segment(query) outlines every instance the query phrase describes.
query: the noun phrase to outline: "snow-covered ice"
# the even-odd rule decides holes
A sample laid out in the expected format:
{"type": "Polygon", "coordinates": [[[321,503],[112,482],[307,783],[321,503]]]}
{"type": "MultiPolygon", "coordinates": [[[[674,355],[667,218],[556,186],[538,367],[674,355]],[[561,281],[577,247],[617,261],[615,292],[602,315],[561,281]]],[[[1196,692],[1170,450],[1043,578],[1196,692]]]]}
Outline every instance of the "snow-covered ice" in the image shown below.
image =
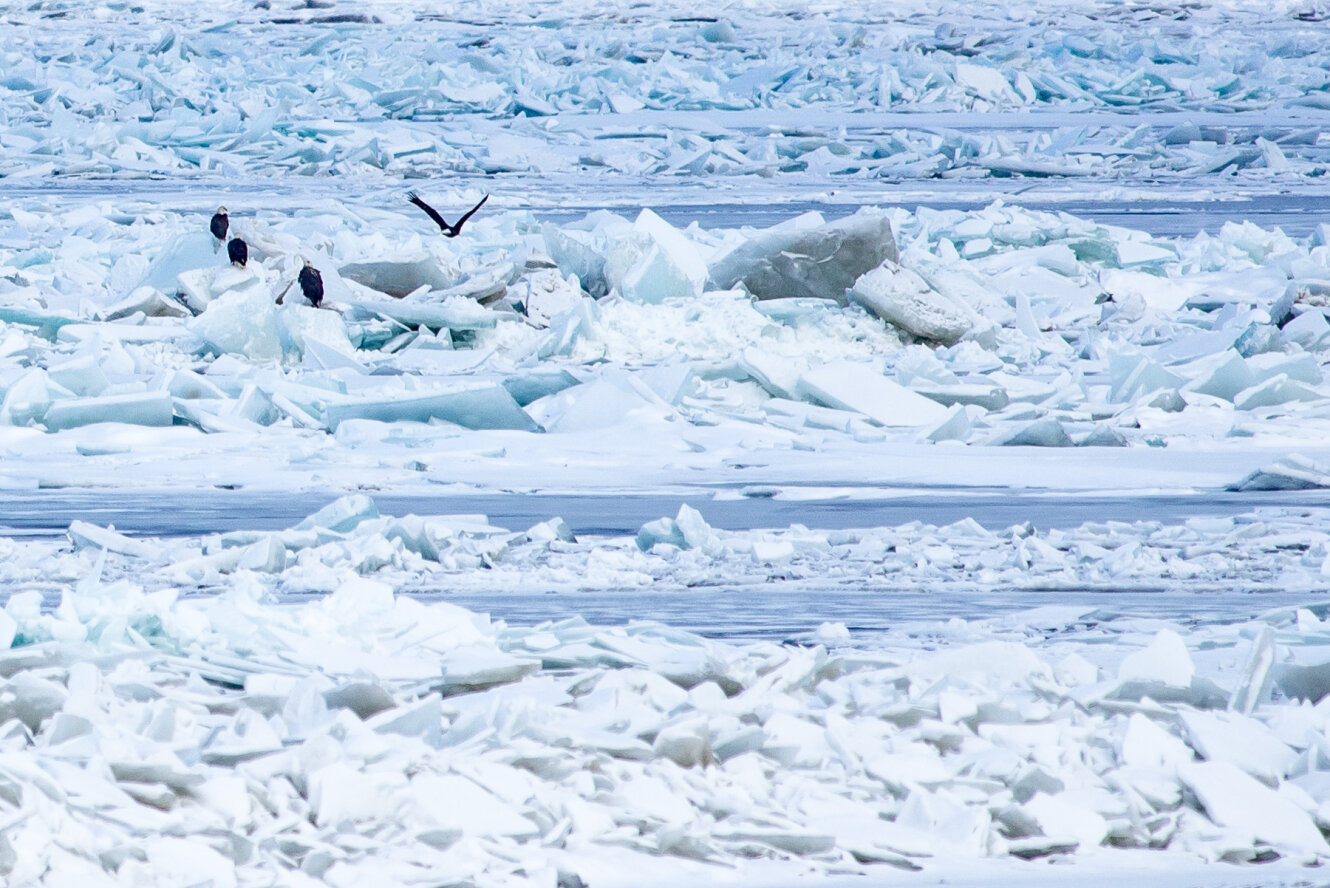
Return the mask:
{"type": "MultiPolygon", "coordinates": [[[[200,454],[229,444],[208,437],[227,430],[252,430],[268,470],[247,480],[272,485],[279,469],[300,472],[310,449],[333,465],[348,448],[335,433],[351,418],[382,423],[358,429],[357,447],[376,437],[391,452],[398,421],[436,419],[481,432],[474,447],[526,448],[495,432],[544,428],[547,436],[529,445],[545,451],[586,446],[560,436],[591,427],[566,413],[592,409],[632,455],[620,464],[669,463],[700,447],[709,472],[735,453],[850,452],[948,439],[973,444],[1120,444],[1247,454],[1247,467],[1222,483],[1232,485],[1280,456],[1326,459],[1322,430],[1327,399],[1319,357],[1330,343],[1306,318],[1321,318],[1320,282],[1330,278],[1330,247],[1233,225],[1186,239],[1143,238],[1140,232],[998,203],[977,211],[884,211],[864,218],[893,220],[879,232],[900,258],[867,258],[868,271],[830,287],[807,288],[821,248],[779,254],[804,288],[774,300],[727,273],[722,291],[702,268],[774,235],[597,217],[579,253],[548,256],[549,227],[520,212],[492,212],[463,245],[432,243],[430,266],[449,270],[438,286],[423,280],[400,300],[352,275],[338,280],[345,297],[317,311],[290,297],[293,263],[310,251],[332,266],[376,251],[386,227],[408,234],[412,217],[383,215],[371,229],[334,205],[321,206],[316,219],[339,217],[342,231],[314,251],[298,246],[313,222],[300,214],[264,214],[250,224],[277,245],[241,271],[200,255],[148,300],[142,276],[116,273],[194,238],[192,214],[163,212],[120,225],[104,200],[78,229],[96,247],[63,259],[56,254],[70,233],[61,214],[47,214],[43,233],[14,229],[24,246],[0,249],[8,268],[0,414],[8,424],[61,435],[92,422],[176,424],[201,436],[191,449],[200,454]],[[1167,244],[1143,281],[1122,284],[1118,250],[1141,241],[1167,244]],[[579,285],[589,255],[602,257],[607,295],[597,299],[579,285]],[[176,304],[174,314],[112,313],[130,294],[141,305],[176,304]],[[980,230],[991,252],[968,260],[956,248],[980,230]],[[630,430],[649,415],[658,432],[645,441],[630,430]],[[1208,296],[1155,300],[1149,288],[1208,296]],[[1233,286],[1218,300],[1216,281],[1264,281],[1233,286]],[[60,288],[87,279],[72,302],[60,288]],[[641,278],[645,262],[668,264],[641,278]],[[941,409],[964,404],[964,420],[941,409]]],[[[118,460],[172,472],[148,435],[118,460]]],[[[380,463],[358,483],[409,484],[418,479],[380,463]]],[[[798,234],[842,251],[849,240],[814,226],[798,234]]],[[[75,460],[63,473],[96,470],[75,460]]]]}
{"type": "Polygon", "coordinates": [[[1193,873],[1198,861],[1323,860],[1325,691],[1301,691],[1295,680],[1324,659],[1325,607],[1277,609],[1249,620],[1175,622],[1055,604],[993,618],[904,620],[873,639],[827,623],[804,643],[721,642],[649,622],[601,628],[576,619],[519,627],[405,590],[426,575],[446,576],[448,587],[693,585],[713,571],[756,582],[776,566],[882,586],[964,583],[966,571],[1051,578],[1049,570],[1109,572],[1120,582],[1235,576],[1300,571],[1316,583],[1329,541],[1321,512],[1182,526],[1089,524],[1068,533],[988,532],[974,525],[906,526],[827,535],[807,530],[720,532],[687,507],[630,538],[574,539],[558,521],[513,533],[474,515],[386,517],[361,494],[340,500],[285,531],[174,539],[135,539],[82,521],[69,529],[69,542],[4,540],[4,581],[14,589],[0,615],[9,650],[0,657],[6,876],[15,885],[75,871],[91,885],[132,876],[175,882],[176,854],[193,847],[221,885],[265,879],[409,884],[441,868],[476,884],[544,884],[561,873],[622,885],[634,865],[697,877],[699,863],[722,863],[759,880],[762,860],[808,875],[919,869],[954,876],[967,862],[1067,858],[1092,871],[1151,848],[1161,872],[1193,873]],[[1300,537],[1305,555],[1293,563],[1280,550],[1300,537]]]}

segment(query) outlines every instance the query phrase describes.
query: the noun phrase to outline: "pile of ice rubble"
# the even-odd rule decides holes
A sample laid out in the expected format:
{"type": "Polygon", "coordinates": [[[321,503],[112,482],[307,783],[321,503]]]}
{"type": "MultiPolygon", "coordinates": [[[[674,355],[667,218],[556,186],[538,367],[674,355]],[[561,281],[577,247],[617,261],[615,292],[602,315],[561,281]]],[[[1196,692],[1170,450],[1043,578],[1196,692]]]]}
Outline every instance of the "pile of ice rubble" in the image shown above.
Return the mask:
{"type": "Polygon", "coordinates": [[[561,226],[514,212],[483,215],[456,241],[419,235],[415,216],[354,211],[329,204],[298,213],[236,222],[254,257],[244,270],[226,265],[197,217],[156,211],[130,217],[98,203],[59,215],[32,201],[14,208],[0,250],[0,422],[57,431],[105,421],[253,434],[275,425],[319,433],[376,423],[386,439],[397,421],[435,421],[469,429],[584,432],[655,418],[681,448],[703,448],[687,430],[717,426],[761,428],[772,446],[817,451],[828,439],[1052,446],[1163,445],[1181,437],[1216,440],[1323,433],[1327,395],[1320,364],[1329,342],[1330,248],[1325,230],[1302,242],[1246,223],[1188,239],[1152,238],[1140,232],[998,204],[975,212],[867,209],[830,223],[812,212],[764,230],[677,228],[647,209],[631,221],[603,211],[561,226]],[[292,282],[305,257],[321,268],[329,297],[323,310],[307,306],[292,282]]]}
{"type": "Polygon", "coordinates": [[[699,20],[694,6],[674,3],[646,7],[560,2],[474,4],[460,21],[425,3],[260,4],[232,0],[204,5],[38,3],[6,15],[14,39],[0,56],[0,121],[5,121],[0,177],[220,177],[562,174],[700,179],[740,175],[815,181],[1011,176],[1139,176],[1192,179],[1249,170],[1261,178],[1320,176],[1326,151],[1318,139],[1327,106],[1320,25],[1295,16],[1309,4],[1028,4],[1016,15],[1007,4],[919,3],[866,12],[857,4],[731,4],[714,20],[699,20]],[[972,119],[874,121],[878,113],[1029,113],[1061,115],[992,130],[972,119]],[[1139,113],[1179,115],[1143,125],[1139,113]]]}
{"type": "MultiPolygon", "coordinates": [[[[240,567],[216,596],[192,597],[123,561],[140,558],[188,574],[187,544],[141,539],[130,556],[115,532],[83,525],[70,528],[78,553],[39,541],[3,541],[15,585],[0,619],[0,874],[13,886],[55,879],[86,885],[417,884],[422,878],[477,885],[623,884],[634,868],[718,864],[738,874],[773,861],[789,873],[852,873],[883,865],[945,873],[959,861],[984,857],[1073,858],[1094,868],[1141,848],[1171,860],[1318,861],[1330,856],[1330,751],[1324,695],[1330,688],[1324,609],[1286,609],[1240,624],[1181,625],[1055,606],[993,620],[906,623],[862,650],[836,625],[818,632],[831,645],[725,644],[652,623],[600,628],[579,620],[513,627],[451,605],[394,593],[392,571],[358,578],[353,557],[328,570],[332,593],[315,601],[276,603],[281,578],[299,586],[304,558],[274,576],[240,567]],[[60,603],[43,609],[43,593],[19,577],[38,568],[60,603]]],[[[385,527],[363,500],[345,500],[279,537],[286,547],[303,534],[350,537],[367,524],[387,538],[412,520],[385,527]]],[[[571,542],[554,522],[507,538],[510,547],[582,548],[584,564],[642,544],[643,540],[571,542]]],[[[435,546],[494,538],[479,519],[424,518],[435,546]]],[[[1253,520],[1229,524],[1237,544],[1259,550],[1279,534],[1253,520]]],[[[1135,527],[1137,537],[1187,536],[1187,528],[1135,527]]],[[[864,532],[872,540],[920,533],[903,528],[864,532]]],[[[1226,545],[1219,528],[1205,527],[1214,551],[1226,545]]],[[[1079,533],[1104,540],[1112,529],[1088,526],[1079,533]]],[[[706,525],[681,513],[686,536],[706,525]]],[[[965,530],[932,529],[953,544],[965,530]]]]}
{"type": "MultiPolygon", "coordinates": [[[[494,526],[483,515],[383,516],[372,498],[354,494],[335,501],[286,531],[233,531],[191,539],[151,543],[79,520],[67,532],[74,549],[111,552],[131,575],[152,586],[223,590],[234,574],[268,574],[283,595],[333,591],[346,573],[390,577],[395,585],[413,591],[497,592],[539,588],[565,591],[650,589],[661,594],[689,588],[756,587],[812,581],[853,586],[867,592],[925,592],[936,583],[971,589],[1000,588],[1008,591],[1169,589],[1310,594],[1330,591],[1330,534],[1323,509],[1266,510],[1235,518],[1194,518],[1180,525],[1151,522],[1102,522],[1066,529],[1039,529],[1027,523],[993,531],[967,519],[941,527],[917,521],[896,527],[831,531],[795,526],[785,530],[731,532],[711,526],[699,511],[684,504],[675,515],[645,523],[634,537],[578,541],[564,521],[555,518],[518,533],[494,526]]],[[[35,583],[57,556],[43,550],[37,566],[11,578],[35,583]]],[[[70,554],[60,573],[76,572],[83,558],[70,554]]]]}

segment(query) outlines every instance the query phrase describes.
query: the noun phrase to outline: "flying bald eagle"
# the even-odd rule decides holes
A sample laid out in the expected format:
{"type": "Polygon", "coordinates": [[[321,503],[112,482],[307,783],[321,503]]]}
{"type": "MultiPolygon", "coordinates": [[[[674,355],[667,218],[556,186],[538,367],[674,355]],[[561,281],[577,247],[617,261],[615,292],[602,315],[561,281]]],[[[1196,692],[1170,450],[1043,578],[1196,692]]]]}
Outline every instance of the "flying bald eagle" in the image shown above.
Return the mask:
{"type": "Polygon", "coordinates": [[[441,215],[424,201],[414,192],[409,192],[406,199],[424,211],[439,227],[444,236],[451,238],[459,235],[465,222],[488,200],[488,194],[483,197],[481,201],[459,219],[455,225],[448,224],[441,215]]]}

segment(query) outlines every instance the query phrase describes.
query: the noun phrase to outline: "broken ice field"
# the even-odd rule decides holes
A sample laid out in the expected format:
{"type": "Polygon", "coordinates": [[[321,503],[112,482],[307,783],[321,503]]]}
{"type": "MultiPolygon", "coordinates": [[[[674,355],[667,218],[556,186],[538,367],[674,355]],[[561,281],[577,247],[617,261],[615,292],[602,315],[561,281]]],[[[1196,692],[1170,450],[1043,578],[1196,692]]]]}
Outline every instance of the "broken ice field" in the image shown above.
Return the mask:
{"type": "Polygon", "coordinates": [[[760,1],[712,9],[555,1],[471,4],[463,16],[422,3],[42,1],[6,10],[0,88],[0,884],[18,886],[576,886],[994,883],[1309,884],[1330,858],[1330,381],[1330,220],[1322,219],[1330,138],[1324,3],[897,3],[886,9],[760,1]],[[403,198],[412,189],[453,218],[490,194],[461,236],[448,238],[403,198]],[[233,267],[206,225],[222,203],[250,261],[233,267]],[[859,518],[901,497],[920,512],[891,523],[859,518]],[[326,285],[316,309],[295,282],[308,260],[326,285]],[[513,523],[481,507],[517,501],[538,519],[513,523]],[[69,521],[30,517],[68,501],[86,506],[69,521]],[[1118,511],[1087,518],[1066,506],[1101,501],[1118,511]],[[626,527],[623,509],[668,503],[626,527]],[[1025,516],[983,507],[1009,494],[1025,516]],[[629,620],[591,618],[607,599],[629,620]],[[872,619],[838,618],[849,597],[872,619]]]}

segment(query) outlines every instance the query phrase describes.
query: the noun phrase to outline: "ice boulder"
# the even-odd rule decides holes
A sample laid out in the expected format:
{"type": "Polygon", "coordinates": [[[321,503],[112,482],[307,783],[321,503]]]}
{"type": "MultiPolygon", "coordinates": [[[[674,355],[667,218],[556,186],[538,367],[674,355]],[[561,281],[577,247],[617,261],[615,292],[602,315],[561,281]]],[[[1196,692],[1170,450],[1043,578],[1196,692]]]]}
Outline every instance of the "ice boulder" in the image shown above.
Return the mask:
{"type": "Polygon", "coordinates": [[[697,510],[682,503],[675,518],[661,518],[643,525],[636,536],[636,545],[643,551],[649,551],[654,545],[665,544],[683,549],[700,548],[716,541],[716,533],[697,510]]]}
{"type": "Polygon", "coordinates": [[[48,369],[49,378],[78,396],[91,397],[101,394],[110,384],[97,359],[92,354],[86,354],[53,366],[48,369]]]}
{"type": "Polygon", "coordinates": [[[897,247],[889,219],[881,210],[866,208],[848,217],[826,224],[816,215],[800,217],[762,232],[722,256],[709,267],[710,281],[719,289],[729,289],[741,284],[758,299],[809,297],[845,302],[845,295],[859,277],[888,261],[899,261],[897,247]]]}
{"type": "Polygon", "coordinates": [[[557,269],[540,269],[525,276],[508,288],[509,296],[517,299],[525,308],[527,317],[532,324],[541,328],[548,328],[552,320],[558,315],[576,308],[585,296],[575,277],[563,277],[557,269]]]}
{"type": "Polygon", "coordinates": [[[271,295],[261,288],[250,287],[226,292],[208,305],[205,311],[192,322],[191,328],[209,347],[222,354],[241,354],[253,362],[279,361],[284,357],[276,307],[271,295]]]}
{"type": "Polygon", "coordinates": [[[749,376],[774,397],[794,400],[798,398],[798,384],[802,362],[771,354],[754,347],[745,348],[740,357],[740,366],[749,376]]]}
{"type": "Polygon", "coordinates": [[[1202,273],[1174,279],[1176,285],[1189,291],[1186,306],[1207,311],[1216,311],[1228,306],[1253,306],[1265,310],[1272,323],[1280,323],[1288,318],[1297,295],[1296,286],[1290,285],[1288,278],[1278,267],[1263,266],[1234,273],[1229,271],[1202,273]]]}
{"type": "Polygon", "coordinates": [[[5,389],[3,401],[0,405],[0,420],[16,426],[22,426],[42,421],[52,402],[60,398],[68,398],[73,394],[51,379],[46,371],[39,368],[32,368],[5,389]]]}
{"type": "Polygon", "coordinates": [[[840,360],[802,374],[798,383],[799,389],[815,400],[827,406],[861,413],[883,426],[896,427],[937,426],[949,418],[947,408],[886,378],[873,365],[840,360]]]}
{"type": "Polygon", "coordinates": [[[181,368],[176,371],[171,377],[168,383],[168,389],[172,397],[186,400],[209,399],[223,400],[228,397],[224,391],[209,380],[191,370],[181,368]]]}
{"type": "Polygon", "coordinates": [[[1320,310],[1309,310],[1303,312],[1283,325],[1280,334],[1281,341],[1285,343],[1294,343],[1308,351],[1318,350],[1330,337],[1330,326],[1324,312],[1320,310]]]}
{"type": "Polygon", "coordinates": [[[1190,289],[1178,286],[1175,281],[1142,271],[1113,269],[1105,269],[1099,273],[1099,285],[1115,302],[1124,303],[1131,299],[1138,298],[1147,306],[1157,312],[1167,313],[1179,310],[1193,293],[1190,289]]]}
{"type": "Polygon", "coordinates": [[[98,315],[102,320],[109,321],[119,320],[140,313],[147,317],[188,317],[192,312],[183,304],[172,296],[150,286],[141,286],[132,291],[126,298],[100,311],[98,315]]]}
{"type": "Polygon", "coordinates": [[[154,551],[150,544],[131,538],[117,532],[112,527],[103,527],[76,519],[69,526],[66,532],[68,538],[76,550],[93,548],[140,558],[150,558],[154,551]]]}
{"type": "Polygon", "coordinates": [[[229,265],[222,265],[190,270],[181,273],[177,279],[178,292],[190,310],[197,314],[202,312],[216,299],[227,293],[267,292],[259,266],[239,268],[229,265]]]}
{"type": "Polygon", "coordinates": [[[1312,402],[1321,400],[1324,396],[1316,390],[1283,374],[1278,375],[1245,389],[1234,396],[1234,405],[1239,410],[1252,410],[1264,407],[1272,407],[1292,402],[1312,402]]]}
{"type": "MultiPolygon", "coordinates": [[[[584,289],[593,297],[598,298],[606,294],[609,288],[605,278],[605,244],[595,233],[571,228],[566,229],[547,222],[541,229],[545,248],[562,273],[575,275],[584,289]]],[[[626,227],[629,223],[615,215],[613,219],[626,227]]]]}
{"type": "Polygon", "coordinates": [[[1185,711],[1179,714],[1192,746],[1205,760],[1230,762],[1269,786],[1277,786],[1297,756],[1293,749],[1280,740],[1270,728],[1260,721],[1236,712],[1199,712],[1185,711]]]}
{"type": "Polygon", "coordinates": [[[1288,354],[1278,353],[1269,353],[1250,356],[1247,360],[1257,382],[1266,381],[1281,374],[1290,380],[1316,385],[1323,381],[1319,362],[1314,354],[1302,353],[1288,354]]]}
{"type": "Polygon", "coordinates": [[[1128,441],[1120,431],[1107,422],[1100,422],[1095,424],[1091,431],[1077,442],[1075,446],[1086,447],[1123,447],[1128,446],[1128,441]]]}
{"type": "Polygon", "coordinates": [[[1062,424],[1054,417],[1044,417],[999,433],[991,443],[998,446],[1068,447],[1073,443],[1062,424]]]}
{"type": "Polygon", "coordinates": [[[1170,732],[1142,713],[1136,712],[1129,717],[1127,727],[1122,739],[1118,755],[1124,764],[1136,767],[1169,769],[1195,760],[1194,752],[1181,738],[1170,732]]]}
{"type": "Polygon", "coordinates": [[[1112,356],[1109,361],[1110,390],[1109,403],[1123,403],[1137,396],[1150,394],[1163,389],[1176,390],[1186,382],[1183,378],[1167,370],[1154,361],[1143,355],[1120,354],[1112,356]]]}
{"type": "Polygon", "coordinates": [[[1286,697],[1318,703],[1330,693],[1330,661],[1306,664],[1292,663],[1277,663],[1273,669],[1273,681],[1286,697]]]}
{"type": "Polygon", "coordinates": [[[340,497],[310,515],[294,526],[294,530],[311,530],[320,528],[340,533],[347,533],[355,529],[360,523],[380,517],[379,509],[373,499],[363,494],[353,494],[340,497]]]}
{"type": "Polygon", "coordinates": [[[624,298],[634,302],[659,303],[669,298],[695,297],[701,294],[707,278],[707,268],[694,244],[680,232],[649,209],[643,209],[633,224],[632,235],[613,244],[606,262],[606,276],[610,286],[618,290],[624,298]]]}
{"type": "Polygon", "coordinates": [[[970,320],[945,297],[934,290],[917,274],[892,262],[886,262],[856,279],[851,290],[851,298],[879,317],[920,338],[949,345],[955,343],[971,329],[970,320]]]}
{"type": "Polygon", "coordinates": [[[580,384],[580,380],[563,368],[535,368],[506,376],[501,383],[520,406],[525,407],[537,400],[580,384]]]}
{"type": "Polygon", "coordinates": [[[929,441],[937,442],[954,440],[963,441],[967,439],[973,430],[974,424],[968,408],[956,403],[949,410],[947,418],[926,436],[929,441]]]}
{"type": "Polygon", "coordinates": [[[336,352],[348,356],[353,355],[355,350],[348,336],[346,327],[340,314],[334,311],[314,308],[310,306],[287,303],[277,308],[276,313],[289,346],[286,350],[296,356],[302,356],[311,342],[326,346],[336,352]]]}
{"type": "Polygon", "coordinates": [[[1254,471],[1228,488],[1234,491],[1280,490],[1300,490],[1330,488],[1330,467],[1324,466],[1298,454],[1292,454],[1254,471]]]}
{"type": "Polygon", "coordinates": [[[452,285],[456,280],[442,268],[434,258],[423,255],[410,258],[349,263],[340,267],[338,271],[341,277],[355,282],[370,289],[400,298],[405,296],[423,287],[429,290],[442,290],[452,285]]]}
{"type": "Polygon", "coordinates": [[[1119,667],[1118,675],[1119,681],[1130,682],[1156,683],[1171,688],[1189,688],[1196,670],[1185,642],[1177,633],[1167,628],[1158,632],[1155,637],[1145,648],[1131,653],[1124,657],[1119,667]]]}
{"type": "Polygon", "coordinates": [[[667,404],[677,406],[688,391],[695,378],[692,368],[687,363],[668,363],[645,368],[634,374],[649,390],[667,404]]]}
{"type": "Polygon", "coordinates": [[[1244,358],[1234,350],[1230,348],[1208,359],[1200,361],[1197,374],[1193,382],[1187,386],[1189,390],[1232,401],[1241,392],[1251,387],[1256,381],[1256,377],[1244,358]]]}
{"type": "Polygon", "coordinates": [[[1037,791],[1023,806],[1025,812],[1035,820],[1046,837],[1063,841],[1075,841],[1080,847],[1089,848],[1100,845],[1110,832],[1108,822],[1099,813],[1070,801],[1062,795],[1050,795],[1037,791]]]}

